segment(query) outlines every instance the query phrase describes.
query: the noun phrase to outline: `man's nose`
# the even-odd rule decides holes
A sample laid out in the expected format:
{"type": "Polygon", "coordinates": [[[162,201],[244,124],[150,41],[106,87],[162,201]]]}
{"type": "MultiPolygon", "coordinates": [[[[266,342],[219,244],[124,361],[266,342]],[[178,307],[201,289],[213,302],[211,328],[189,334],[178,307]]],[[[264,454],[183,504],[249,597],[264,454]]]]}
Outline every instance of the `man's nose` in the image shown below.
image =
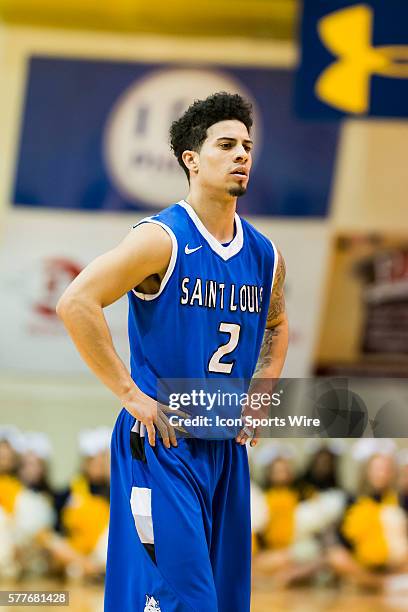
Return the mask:
{"type": "Polygon", "coordinates": [[[248,153],[242,145],[240,148],[239,146],[235,152],[234,159],[234,161],[239,162],[246,162],[248,159],[248,153]]]}

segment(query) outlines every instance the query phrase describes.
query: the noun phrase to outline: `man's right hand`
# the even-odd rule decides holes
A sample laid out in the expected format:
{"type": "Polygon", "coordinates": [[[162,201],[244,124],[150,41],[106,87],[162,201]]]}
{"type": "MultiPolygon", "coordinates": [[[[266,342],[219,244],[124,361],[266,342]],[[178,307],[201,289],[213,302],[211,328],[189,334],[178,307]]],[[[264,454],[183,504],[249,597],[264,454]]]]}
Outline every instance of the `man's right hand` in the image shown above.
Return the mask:
{"type": "Polygon", "coordinates": [[[156,434],[155,429],[156,426],[166,448],[170,448],[171,445],[177,447],[178,445],[174,427],[170,424],[167,414],[178,414],[182,416],[188,416],[179,411],[175,411],[161,404],[147,395],[136,386],[131,391],[122,398],[122,404],[129,413],[145,425],[147,431],[149,443],[153,448],[155,445],[155,438],[156,434]]]}

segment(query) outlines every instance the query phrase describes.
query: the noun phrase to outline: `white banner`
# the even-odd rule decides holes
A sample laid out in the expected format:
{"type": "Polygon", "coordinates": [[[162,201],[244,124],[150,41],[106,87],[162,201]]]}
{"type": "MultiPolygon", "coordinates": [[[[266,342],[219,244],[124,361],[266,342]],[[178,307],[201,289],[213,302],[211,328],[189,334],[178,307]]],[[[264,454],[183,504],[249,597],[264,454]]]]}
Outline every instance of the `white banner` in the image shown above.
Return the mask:
{"type": "MultiPolygon", "coordinates": [[[[55,312],[56,303],[65,288],[82,269],[97,256],[115,246],[127,233],[131,225],[139,219],[140,215],[134,216],[106,214],[63,213],[22,209],[9,211],[7,215],[5,232],[0,255],[0,283],[2,315],[0,319],[0,369],[15,371],[74,374],[87,371],[85,366],[55,312]]],[[[124,297],[105,311],[117,351],[124,360],[128,363],[127,317],[127,298],[124,297]]]]}

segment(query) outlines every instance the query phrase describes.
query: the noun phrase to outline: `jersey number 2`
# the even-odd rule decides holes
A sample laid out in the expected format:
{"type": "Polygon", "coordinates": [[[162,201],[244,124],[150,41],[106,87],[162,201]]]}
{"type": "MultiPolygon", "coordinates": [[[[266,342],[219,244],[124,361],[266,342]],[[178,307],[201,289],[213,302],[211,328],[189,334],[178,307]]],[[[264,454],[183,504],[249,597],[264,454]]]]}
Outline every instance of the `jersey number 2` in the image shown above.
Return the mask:
{"type": "Polygon", "coordinates": [[[209,360],[208,369],[211,372],[230,374],[235,363],[235,360],[231,362],[220,362],[221,358],[230,353],[238,346],[241,325],[237,324],[221,322],[219,326],[218,331],[230,334],[230,338],[227,343],[218,347],[209,360]]]}

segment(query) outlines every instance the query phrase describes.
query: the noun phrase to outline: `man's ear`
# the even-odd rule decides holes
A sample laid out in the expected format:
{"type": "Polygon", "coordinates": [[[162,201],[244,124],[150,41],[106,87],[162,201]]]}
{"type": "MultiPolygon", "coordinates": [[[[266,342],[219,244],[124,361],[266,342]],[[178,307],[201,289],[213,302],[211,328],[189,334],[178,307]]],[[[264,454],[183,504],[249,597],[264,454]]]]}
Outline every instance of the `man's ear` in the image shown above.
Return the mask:
{"type": "Polygon", "coordinates": [[[187,150],[183,152],[182,157],[183,162],[190,172],[190,174],[196,174],[198,173],[199,165],[199,156],[197,152],[191,150],[187,150]]]}

